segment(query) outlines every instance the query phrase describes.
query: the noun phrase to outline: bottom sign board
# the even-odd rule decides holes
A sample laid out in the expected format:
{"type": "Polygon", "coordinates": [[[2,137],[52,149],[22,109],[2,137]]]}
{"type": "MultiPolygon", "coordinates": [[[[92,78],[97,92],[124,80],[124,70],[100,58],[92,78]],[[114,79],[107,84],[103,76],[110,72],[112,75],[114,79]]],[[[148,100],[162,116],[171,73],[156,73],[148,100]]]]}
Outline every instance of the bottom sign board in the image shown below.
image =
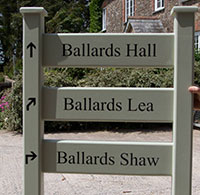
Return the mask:
{"type": "Polygon", "coordinates": [[[60,173],[102,174],[136,175],[172,175],[172,143],[163,143],[121,142],[87,141],[78,141],[56,140],[43,140],[43,172],[60,173]]]}

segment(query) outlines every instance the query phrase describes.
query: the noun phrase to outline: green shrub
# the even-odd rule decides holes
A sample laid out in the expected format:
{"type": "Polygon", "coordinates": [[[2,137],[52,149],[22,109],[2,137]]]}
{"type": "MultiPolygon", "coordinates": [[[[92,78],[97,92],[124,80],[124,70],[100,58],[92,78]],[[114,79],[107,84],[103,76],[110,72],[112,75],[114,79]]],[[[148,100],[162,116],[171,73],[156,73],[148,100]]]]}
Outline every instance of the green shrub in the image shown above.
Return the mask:
{"type": "Polygon", "coordinates": [[[4,82],[4,80],[3,73],[0,73],[0,82],[4,82]]]}
{"type": "MultiPolygon", "coordinates": [[[[160,69],[156,68],[142,69],[123,69],[107,68],[105,69],[64,69],[55,69],[45,70],[44,74],[45,76],[44,85],[49,86],[65,87],[70,86],[74,87],[79,86],[86,87],[84,86],[97,87],[173,87],[173,69],[160,69]]],[[[21,71],[16,78],[15,76],[15,83],[13,88],[8,90],[4,92],[5,100],[9,104],[9,108],[6,108],[0,115],[0,125],[6,129],[22,131],[22,75],[21,71]]],[[[64,130],[68,130],[75,129],[84,130],[90,127],[96,127],[95,123],[71,122],[45,122],[45,130],[52,132],[64,130]]],[[[108,123],[104,124],[98,123],[98,125],[106,129],[112,128],[114,127],[112,123],[108,123]]],[[[199,68],[196,73],[200,74],[199,68]]]]}
{"type": "Polygon", "coordinates": [[[7,102],[8,102],[9,107],[8,107],[2,112],[1,113],[1,121],[3,121],[3,123],[2,127],[9,130],[17,130],[21,131],[22,129],[22,74],[19,74],[16,78],[15,76],[15,81],[14,85],[12,89],[9,89],[4,92],[5,100],[7,102]]]}
{"type": "Polygon", "coordinates": [[[195,58],[195,61],[198,62],[200,61],[200,51],[199,50],[195,50],[194,54],[195,58]]]}
{"type": "Polygon", "coordinates": [[[79,86],[102,87],[173,87],[173,69],[161,69],[157,68],[139,69],[120,69],[109,68],[105,69],[99,69],[94,72],[83,79],[79,80],[78,83],[79,86]]]}
{"type": "Polygon", "coordinates": [[[90,5],[89,3],[90,19],[90,32],[95,33],[101,31],[102,25],[102,10],[101,6],[103,2],[103,0],[91,0],[90,5]]]}

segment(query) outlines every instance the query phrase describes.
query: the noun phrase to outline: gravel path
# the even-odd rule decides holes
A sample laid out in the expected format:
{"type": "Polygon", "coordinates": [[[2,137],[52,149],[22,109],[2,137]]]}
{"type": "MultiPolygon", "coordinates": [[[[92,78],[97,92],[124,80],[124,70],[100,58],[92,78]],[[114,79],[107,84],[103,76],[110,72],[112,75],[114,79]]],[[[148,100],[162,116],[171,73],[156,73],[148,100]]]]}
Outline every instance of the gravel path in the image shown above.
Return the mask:
{"type": "MultiPolygon", "coordinates": [[[[166,177],[156,176],[152,177],[130,176],[102,175],[91,175],[69,174],[48,174],[44,173],[44,185],[45,195],[116,195],[120,194],[137,195],[171,195],[171,177],[166,177]]],[[[1,131],[0,132],[0,195],[21,195],[23,187],[23,140],[22,135],[11,133],[13,132],[1,131]]],[[[172,133],[169,131],[153,131],[146,132],[142,131],[132,132],[114,132],[100,131],[102,132],[71,133],[45,134],[45,138],[79,139],[92,140],[123,140],[146,141],[172,141],[172,133]]],[[[193,176],[193,195],[200,195],[200,130],[194,130],[193,176]]]]}

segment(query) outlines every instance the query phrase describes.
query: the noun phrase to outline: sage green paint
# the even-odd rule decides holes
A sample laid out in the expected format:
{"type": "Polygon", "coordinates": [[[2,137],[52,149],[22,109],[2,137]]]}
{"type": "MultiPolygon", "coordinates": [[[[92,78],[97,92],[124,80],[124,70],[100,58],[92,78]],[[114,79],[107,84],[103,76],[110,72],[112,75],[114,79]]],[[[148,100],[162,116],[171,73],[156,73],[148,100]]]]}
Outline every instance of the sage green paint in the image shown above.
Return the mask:
{"type": "Polygon", "coordinates": [[[199,9],[196,7],[173,7],[172,13],[174,16],[174,32],[175,36],[174,45],[175,50],[174,73],[174,112],[173,135],[173,141],[174,145],[173,150],[173,161],[172,194],[175,195],[189,195],[193,192],[191,190],[192,188],[192,126],[193,122],[192,117],[193,99],[191,94],[187,90],[189,86],[193,85],[193,77],[194,55],[193,53],[194,49],[194,13],[199,9]]]}
{"type": "MultiPolygon", "coordinates": [[[[69,34],[44,34],[43,37],[44,51],[43,66],[58,67],[110,67],[108,66],[117,67],[146,67],[144,66],[153,67],[168,67],[173,65],[173,58],[174,54],[173,39],[174,38],[173,34],[152,34],[148,33],[144,34],[131,34],[119,33],[111,34],[107,33],[103,34],[99,33],[97,34],[93,33],[87,34],[87,33],[69,34]],[[78,55],[78,51],[74,48],[79,48],[81,56],[63,56],[63,44],[71,44],[73,49],[75,49],[77,55],[78,55]],[[110,48],[113,43],[113,56],[109,56],[109,57],[104,54],[105,50],[102,51],[102,58],[100,55],[100,48],[110,48]],[[88,49],[87,45],[89,42],[91,51],[93,47],[98,49],[98,56],[87,56],[87,51],[88,49]],[[136,58],[133,50],[130,54],[130,57],[127,57],[127,43],[131,49],[136,48],[132,45],[137,44],[137,48],[138,54],[136,58]],[[153,44],[157,45],[156,46],[156,57],[152,56],[153,52],[153,44]],[[141,49],[141,53],[147,55],[147,57],[139,57],[139,49],[141,49]],[[82,44],[85,44],[85,50],[84,48],[85,57],[82,56],[83,53],[82,44]],[[120,56],[114,56],[119,54],[114,51],[117,47],[120,52],[120,56]],[[148,50],[148,44],[151,44],[151,50],[148,50]],[[148,55],[149,51],[151,54],[150,58],[148,55]]],[[[108,55],[111,55],[111,51],[112,50],[108,51],[108,55]]]]}
{"type": "Polygon", "coordinates": [[[47,12],[42,8],[21,8],[20,11],[23,15],[23,109],[23,116],[24,150],[24,188],[23,195],[43,195],[43,174],[41,170],[41,144],[43,137],[43,129],[44,125],[41,116],[41,92],[43,83],[42,78],[42,43],[41,41],[44,30],[44,16],[47,12]],[[35,105],[31,104],[27,111],[27,107],[31,100],[28,98],[36,98],[36,102],[35,105]],[[38,156],[33,160],[31,160],[31,156],[29,158],[25,156],[33,154],[31,152],[38,156]],[[28,47],[30,43],[34,44],[36,48],[32,48],[33,50],[32,56],[30,52],[31,47],[28,47]],[[26,164],[26,158],[28,158],[28,164],[26,164]]]}
{"type": "Polygon", "coordinates": [[[172,143],[167,143],[127,142],[123,142],[85,141],[51,140],[43,140],[43,172],[60,173],[66,173],[107,174],[130,175],[172,175],[172,143]],[[58,159],[58,151],[63,151],[67,153],[68,162],[61,164],[58,159]],[[156,165],[148,165],[147,158],[152,158],[152,157],[156,159],[156,165]],[[79,161],[77,158],[77,152],[84,152],[84,156],[85,160],[84,161],[80,154],[79,161]],[[92,160],[93,164],[87,163],[87,155],[93,158],[92,160]],[[96,156],[102,157],[102,165],[99,161],[99,158],[97,157],[96,164],[94,158],[96,156]],[[133,161],[131,165],[130,154],[132,153],[133,161]],[[75,156],[74,163],[72,162],[72,155],[75,156]],[[120,155],[125,155],[122,157],[128,157],[125,161],[120,155]],[[109,161],[109,157],[113,156],[113,161],[109,161]],[[77,165],[77,159],[79,162],[77,165]]]}
{"type": "Polygon", "coordinates": [[[192,171],[192,96],[186,89],[193,84],[194,36],[194,13],[199,8],[183,6],[173,8],[172,12],[174,16],[174,34],[91,34],[44,34],[44,17],[48,14],[43,8],[35,7],[24,7],[19,10],[23,15],[23,67],[24,65],[23,104],[24,158],[24,195],[43,195],[43,172],[62,173],[85,173],[135,175],[172,175],[172,195],[191,195],[192,171]],[[61,67],[65,66],[80,67],[114,66],[119,67],[169,67],[174,65],[174,89],[158,89],[96,88],[47,88],[43,87],[43,81],[42,66],[61,67]],[[51,140],[44,140],[43,136],[44,128],[44,120],[101,121],[110,121],[173,122],[173,143],[148,143],[89,141],[51,140]],[[72,112],[68,114],[62,110],[66,103],[62,100],[69,96],[79,102],[81,97],[92,98],[98,101],[110,101],[112,98],[119,99],[126,108],[125,99],[133,97],[136,105],[140,102],[152,102],[157,112],[145,113],[145,109],[140,113],[130,115],[126,112],[118,114],[119,110],[114,110],[111,115],[108,111],[96,112],[72,112]],[[105,46],[105,48],[114,47],[120,48],[120,56],[111,57],[105,56],[101,58],[88,56],[84,57],[76,56],[77,52],[73,57],[64,55],[63,44],[70,44],[74,47],[89,43],[94,47],[101,48],[105,46]],[[63,157],[58,159],[58,152],[64,152],[68,155],[78,155],[78,152],[84,152],[88,155],[95,156],[112,155],[116,162],[112,166],[101,163],[97,166],[91,163],[86,163],[86,166],[78,163],[74,163],[73,158],[71,163],[62,163],[61,160],[69,161],[63,157]],[[131,154],[135,157],[143,159],[139,165],[124,166],[120,163],[119,155],[125,153],[131,154]],[[137,44],[137,48],[141,48],[141,55],[132,57],[123,56],[126,46],[130,43],[137,44]],[[148,159],[149,157],[156,158],[158,163],[154,166],[144,166],[144,159],[148,159]],[[154,50],[155,56],[152,56],[152,50],[146,51],[150,43],[149,49],[155,43],[154,50]],[[32,151],[37,156],[31,160],[32,151]],[[144,57],[148,51],[151,55],[144,57]]]}
{"type": "MultiPolygon", "coordinates": [[[[173,89],[167,88],[99,88],[80,88],[76,87],[66,88],[43,88],[43,119],[53,121],[51,120],[80,121],[108,121],[115,122],[119,121],[124,122],[173,122],[173,89]],[[69,109],[65,109],[65,98],[69,99],[70,97],[73,101],[74,109],[70,110],[73,106],[68,106],[69,109]],[[100,108],[98,111],[97,106],[91,106],[91,109],[89,109],[89,97],[92,104],[98,103],[100,108]],[[102,104],[105,103],[105,104],[102,110],[102,104]],[[120,107],[116,106],[120,103],[120,107]],[[141,109],[137,108],[141,105],[141,109]],[[77,106],[78,110],[74,108],[77,106]],[[86,103],[83,101],[86,100],[86,103]]],[[[70,103],[71,100],[67,101],[70,103]]]]}

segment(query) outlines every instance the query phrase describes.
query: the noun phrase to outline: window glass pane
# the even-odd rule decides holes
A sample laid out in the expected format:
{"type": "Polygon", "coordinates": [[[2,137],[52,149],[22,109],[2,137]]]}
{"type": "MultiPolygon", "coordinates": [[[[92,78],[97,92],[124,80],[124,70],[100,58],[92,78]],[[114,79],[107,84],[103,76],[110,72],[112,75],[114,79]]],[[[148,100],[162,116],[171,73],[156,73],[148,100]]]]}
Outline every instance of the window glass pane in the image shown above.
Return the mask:
{"type": "Polygon", "coordinates": [[[102,16],[103,14],[102,23],[102,30],[106,30],[106,9],[103,9],[103,13],[102,16]]]}
{"type": "Polygon", "coordinates": [[[127,16],[129,16],[129,0],[127,0],[127,16]]]}
{"type": "Polygon", "coordinates": [[[164,0],[162,0],[162,7],[164,7],[164,0]]]}
{"type": "Polygon", "coordinates": [[[160,0],[158,0],[157,3],[157,8],[160,8],[161,7],[160,0]]]}
{"type": "Polygon", "coordinates": [[[164,8],[164,0],[155,0],[155,10],[162,8],[164,8]]]}
{"type": "Polygon", "coordinates": [[[126,15],[126,21],[128,17],[129,16],[134,16],[134,0],[126,0],[126,13],[125,17],[126,15]]]}

